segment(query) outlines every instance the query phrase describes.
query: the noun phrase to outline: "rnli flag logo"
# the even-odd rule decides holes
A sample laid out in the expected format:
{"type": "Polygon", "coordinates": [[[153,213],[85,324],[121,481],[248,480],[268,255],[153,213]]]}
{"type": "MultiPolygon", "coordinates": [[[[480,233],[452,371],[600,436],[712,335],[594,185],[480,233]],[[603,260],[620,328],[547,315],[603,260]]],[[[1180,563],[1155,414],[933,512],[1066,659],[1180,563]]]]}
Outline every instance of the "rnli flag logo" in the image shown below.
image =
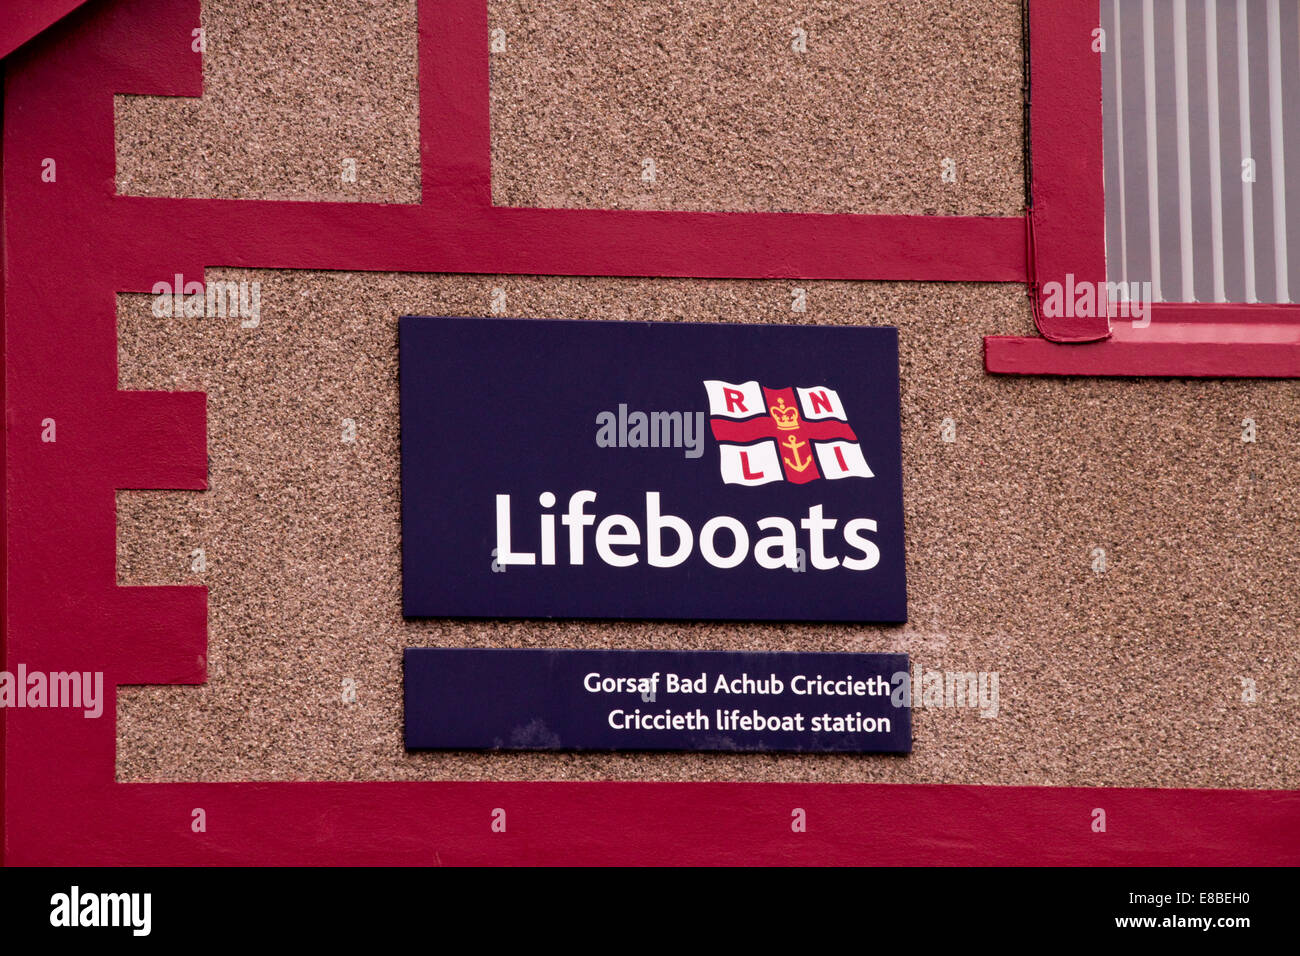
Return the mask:
{"type": "Polygon", "coordinates": [[[824,386],[781,388],[762,387],[756,380],[738,384],[708,379],[704,384],[707,393],[713,434],[719,443],[722,480],[727,484],[760,485],[781,480],[802,484],[818,479],[874,478],[837,390],[824,386]]]}

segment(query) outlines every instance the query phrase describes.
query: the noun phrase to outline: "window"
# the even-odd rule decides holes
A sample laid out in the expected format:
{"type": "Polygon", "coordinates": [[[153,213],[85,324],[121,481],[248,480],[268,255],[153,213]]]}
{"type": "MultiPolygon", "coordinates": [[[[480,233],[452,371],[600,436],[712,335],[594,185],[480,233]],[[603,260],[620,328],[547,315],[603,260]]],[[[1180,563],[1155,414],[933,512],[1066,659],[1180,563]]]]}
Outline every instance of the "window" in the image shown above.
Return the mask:
{"type": "Polygon", "coordinates": [[[1300,2],[1292,0],[1101,0],[1101,22],[1107,41],[1102,57],[1107,275],[1114,282],[1149,282],[1153,301],[1189,302],[1290,303],[1300,294],[1300,2]]]}
{"type": "Polygon", "coordinates": [[[1300,377],[1300,275],[1300,0],[1026,0],[1031,210],[1027,222],[1030,286],[1039,336],[990,336],[985,339],[985,369],[1006,374],[1300,377]],[[1137,316],[1112,299],[1110,311],[1091,307],[1102,298],[1080,299],[1083,309],[1070,310],[1069,290],[1119,287],[1149,303],[1137,316]]]}

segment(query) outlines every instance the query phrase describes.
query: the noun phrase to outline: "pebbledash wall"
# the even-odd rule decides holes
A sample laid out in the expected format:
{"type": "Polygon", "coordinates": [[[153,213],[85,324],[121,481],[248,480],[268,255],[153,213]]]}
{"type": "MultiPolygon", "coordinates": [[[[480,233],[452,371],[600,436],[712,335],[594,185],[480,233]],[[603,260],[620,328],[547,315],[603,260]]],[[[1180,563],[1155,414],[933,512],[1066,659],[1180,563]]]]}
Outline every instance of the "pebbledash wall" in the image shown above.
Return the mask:
{"type": "MultiPolygon", "coordinates": [[[[119,584],[205,584],[208,589],[208,683],[120,689],[116,775],[120,781],[520,779],[789,780],[1290,789],[1300,785],[1296,596],[1300,588],[1300,389],[1293,381],[1009,378],[985,374],[982,337],[1034,333],[1022,284],[778,281],[394,274],[212,269],[205,278],[259,284],[257,320],[157,317],[150,295],[119,295],[119,388],[206,391],[210,490],[117,493],[119,584]],[[598,319],[896,325],[900,331],[909,623],[903,627],[656,622],[408,621],[401,616],[396,319],[405,313],[598,319]],[[998,673],[998,709],[927,707],[915,711],[910,756],[407,753],[402,747],[401,651],[419,646],[899,651],[922,670],[998,673]]],[[[497,205],[639,209],[834,212],[1017,216],[1024,210],[1020,0],[745,3],[722,0],[623,5],[582,0],[529,4],[492,2],[492,192],[497,205]]],[[[203,3],[204,97],[196,100],[117,98],[118,191],[138,195],[411,202],[420,201],[416,3],[333,2],[312,8],[220,0],[203,3]]]]}

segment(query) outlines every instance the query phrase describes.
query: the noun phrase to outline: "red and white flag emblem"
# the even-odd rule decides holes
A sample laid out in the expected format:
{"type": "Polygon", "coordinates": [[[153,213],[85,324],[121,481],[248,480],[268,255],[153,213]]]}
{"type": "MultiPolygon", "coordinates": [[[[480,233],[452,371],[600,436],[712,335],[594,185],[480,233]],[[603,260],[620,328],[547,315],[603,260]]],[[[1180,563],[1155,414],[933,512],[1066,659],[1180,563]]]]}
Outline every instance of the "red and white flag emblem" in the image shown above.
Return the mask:
{"type": "Polygon", "coordinates": [[[714,379],[703,382],[709,399],[712,432],[720,444],[722,478],[726,484],[759,485],[782,480],[803,484],[818,478],[874,477],[836,391],[826,386],[774,389],[761,386],[757,381],[735,384],[714,379]]]}

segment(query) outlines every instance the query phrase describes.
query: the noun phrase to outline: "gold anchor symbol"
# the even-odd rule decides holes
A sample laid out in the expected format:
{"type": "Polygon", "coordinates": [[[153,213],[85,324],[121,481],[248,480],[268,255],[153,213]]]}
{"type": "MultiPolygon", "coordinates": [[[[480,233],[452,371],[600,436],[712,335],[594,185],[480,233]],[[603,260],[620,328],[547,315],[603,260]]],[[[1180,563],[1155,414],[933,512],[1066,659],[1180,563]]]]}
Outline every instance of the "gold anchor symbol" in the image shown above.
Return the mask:
{"type": "Polygon", "coordinates": [[[792,462],[790,458],[784,458],[784,460],[790,467],[799,472],[805,471],[812,462],[811,456],[801,460],[798,451],[798,449],[807,445],[807,442],[799,442],[794,435],[790,435],[782,446],[790,450],[795,458],[792,462]]]}

